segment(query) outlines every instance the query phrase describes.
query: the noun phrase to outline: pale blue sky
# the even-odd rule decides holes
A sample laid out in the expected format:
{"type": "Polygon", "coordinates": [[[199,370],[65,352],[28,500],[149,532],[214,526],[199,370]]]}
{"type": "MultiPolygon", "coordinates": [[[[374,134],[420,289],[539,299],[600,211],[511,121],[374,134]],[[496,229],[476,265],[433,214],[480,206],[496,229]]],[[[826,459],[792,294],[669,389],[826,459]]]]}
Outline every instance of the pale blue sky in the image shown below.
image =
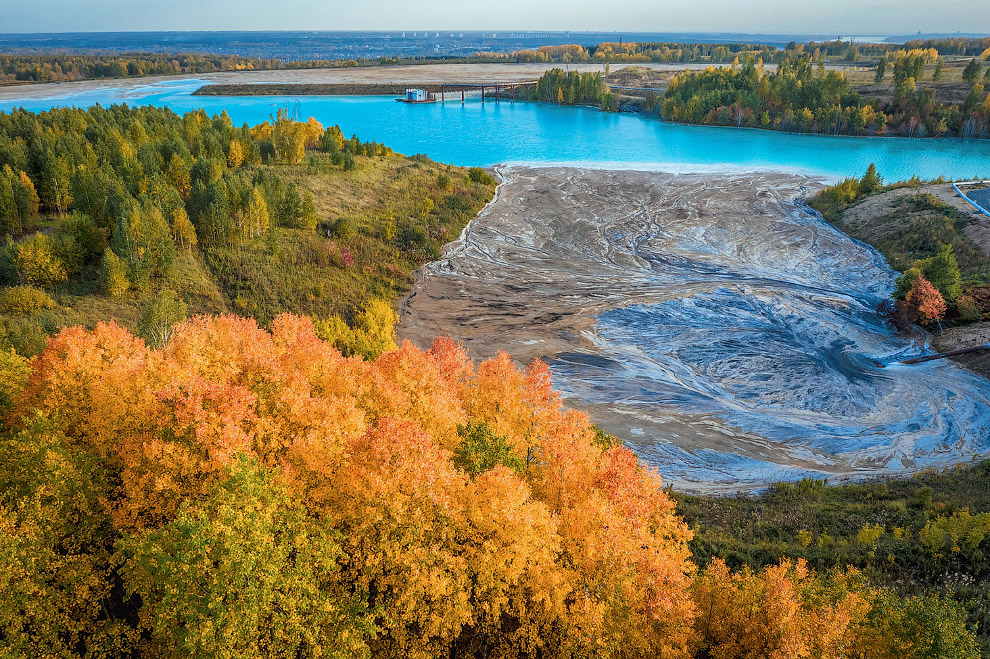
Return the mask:
{"type": "Polygon", "coordinates": [[[990,33],[990,11],[987,0],[505,0],[483,2],[478,0],[21,0],[0,0],[0,32],[124,31],[129,30],[273,30],[292,29],[325,30],[395,29],[404,30],[443,29],[640,31],[645,32],[775,32],[876,35],[965,31],[990,33]]]}

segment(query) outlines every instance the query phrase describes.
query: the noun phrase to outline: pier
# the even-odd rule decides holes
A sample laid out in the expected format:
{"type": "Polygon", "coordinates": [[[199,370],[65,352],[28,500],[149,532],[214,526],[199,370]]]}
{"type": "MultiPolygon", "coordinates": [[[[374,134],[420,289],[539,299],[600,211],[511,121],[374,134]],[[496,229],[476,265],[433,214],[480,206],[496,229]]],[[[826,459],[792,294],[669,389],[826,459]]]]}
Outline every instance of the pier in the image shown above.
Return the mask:
{"type": "Polygon", "coordinates": [[[517,90],[521,87],[534,86],[538,83],[535,79],[530,81],[526,81],[506,83],[490,83],[486,82],[474,83],[440,83],[440,101],[445,103],[445,96],[448,91],[455,94],[459,91],[461,98],[461,103],[465,102],[465,96],[467,91],[480,91],[482,103],[486,101],[486,94],[490,89],[494,94],[494,99],[497,103],[506,92],[511,93],[510,100],[515,100],[517,90]]]}

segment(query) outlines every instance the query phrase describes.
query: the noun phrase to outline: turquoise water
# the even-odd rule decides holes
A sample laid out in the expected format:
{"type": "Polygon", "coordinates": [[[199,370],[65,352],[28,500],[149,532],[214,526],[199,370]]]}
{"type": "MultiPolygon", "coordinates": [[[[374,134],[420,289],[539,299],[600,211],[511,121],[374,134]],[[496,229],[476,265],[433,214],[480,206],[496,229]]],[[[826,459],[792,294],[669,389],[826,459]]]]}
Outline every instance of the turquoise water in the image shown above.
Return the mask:
{"type": "Polygon", "coordinates": [[[567,108],[524,102],[481,103],[479,99],[423,105],[397,103],[390,97],[199,97],[191,95],[204,81],[185,79],[138,86],[106,87],[79,92],[71,84],[48,98],[0,101],[0,111],[20,107],[35,111],[63,105],[88,106],[98,103],[154,104],[182,112],[202,107],[211,114],[226,109],[236,124],[261,122],[286,105],[303,120],[311,116],[325,124],[339,124],[345,133],[386,144],[405,154],[426,153],[435,160],[462,165],[488,165],[511,162],[544,163],[596,163],[672,171],[777,170],[803,172],[834,178],[861,174],[872,161],[890,182],[915,176],[961,178],[990,177],[990,141],[935,139],[821,137],[746,129],[680,126],[637,115],[606,113],[587,108],[567,108]]]}

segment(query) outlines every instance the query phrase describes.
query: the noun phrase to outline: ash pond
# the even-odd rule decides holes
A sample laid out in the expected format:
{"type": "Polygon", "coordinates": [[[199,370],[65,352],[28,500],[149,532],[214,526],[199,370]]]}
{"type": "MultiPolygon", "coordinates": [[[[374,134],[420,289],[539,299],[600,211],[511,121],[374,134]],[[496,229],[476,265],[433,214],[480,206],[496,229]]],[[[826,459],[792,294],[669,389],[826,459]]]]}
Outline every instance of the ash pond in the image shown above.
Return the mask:
{"type": "Polygon", "coordinates": [[[906,367],[897,361],[926,353],[924,335],[898,336],[873,310],[890,292],[896,275],[877,252],[836,230],[799,203],[821,184],[817,179],[785,174],[711,175],[585,169],[516,167],[502,170],[505,181],[495,202],[445,249],[444,257],[419,271],[412,292],[401,307],[400,335],[424,346],[441,334],[462,342],[476,360],[505,350],[521,363],[539,357],[547,361],[567,404],[588,411],[592,419],[627,444],[677,488],[690,491],[741,491],[805,477],[852,478],[901,473],[964,461],[990,453],[990,382],[948,361],[906,367]]]}

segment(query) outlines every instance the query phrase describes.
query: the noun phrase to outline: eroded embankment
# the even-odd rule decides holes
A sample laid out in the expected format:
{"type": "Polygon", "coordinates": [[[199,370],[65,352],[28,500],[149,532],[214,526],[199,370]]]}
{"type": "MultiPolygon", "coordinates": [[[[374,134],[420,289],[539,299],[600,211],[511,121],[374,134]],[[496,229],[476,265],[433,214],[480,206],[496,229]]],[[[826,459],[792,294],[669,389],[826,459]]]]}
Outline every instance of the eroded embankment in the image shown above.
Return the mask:
{"type": "Polygon", "coordinates": [[[962,460],[984,453],[990,441],[990,383],[948,362],[906,368],[892,363],[922,350],[916,342],[896,336],[872,313],[877,301],[888,293],[894,276],[878,254],[804,211],[795,201],[818,183],[805,177],[766,173],[743,176],[678,175],[623,171],[512,168],[498,198],[436,262],[419,271],[413,291],[402,306],[401,335],[423,345],[442,333],[464,342],[474,358],[485,358],[504,348],[519,361],[546,358],[570,404],[588,410],[594,420],[627,443],[679,488],[698,490],[739,490],[806,476],[850,477],[902,472],[962,460]]]}

